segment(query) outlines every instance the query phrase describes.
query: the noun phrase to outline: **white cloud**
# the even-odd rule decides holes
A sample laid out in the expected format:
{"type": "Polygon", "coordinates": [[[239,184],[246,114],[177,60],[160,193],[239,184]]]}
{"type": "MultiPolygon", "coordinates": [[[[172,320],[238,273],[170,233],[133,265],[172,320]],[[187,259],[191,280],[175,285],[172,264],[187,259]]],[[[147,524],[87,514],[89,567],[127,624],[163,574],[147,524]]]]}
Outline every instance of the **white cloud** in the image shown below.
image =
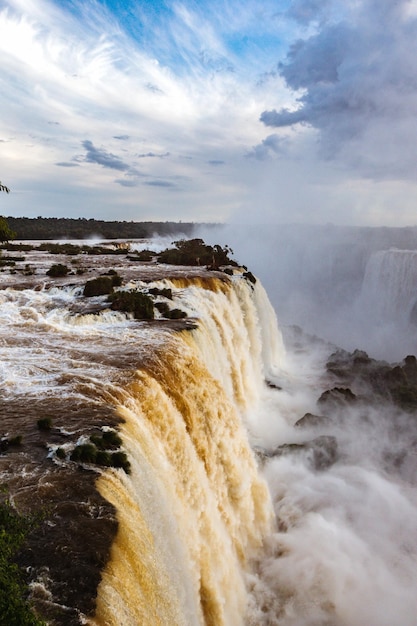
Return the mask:
{"type": "Polygon", "coordinates": [[[394,21],[390,2],[365,0],[354,2],[303,0],[238,3],[234,0],[223,0],[203,5],[190,1],[166,3],[167,11],[156,14],[149,5],[134,3],[129,25],[94,1],[73,3],[69,13],[50,0],[7,0],[0,11],[0,47],[2,70],[0,77],[0,137],[1,177],[15,192],[3,199],[2,212],[13,214],[68,214],[113,216],[113,210],[127,219],[211,219],[226,219],[236,211],[253,211],[256,218],[283,221],[376,221],[380,219],[410,223],[409,206],[417,196],[413,182],[415,134],[415,63],[411,44],[416,33],[414,3],[398,2],[394,21]],[[394,201],[395,218],[386,210],[385,193],[394,201]],[[386,189],[396,189],[396,200],[386,189]]]}

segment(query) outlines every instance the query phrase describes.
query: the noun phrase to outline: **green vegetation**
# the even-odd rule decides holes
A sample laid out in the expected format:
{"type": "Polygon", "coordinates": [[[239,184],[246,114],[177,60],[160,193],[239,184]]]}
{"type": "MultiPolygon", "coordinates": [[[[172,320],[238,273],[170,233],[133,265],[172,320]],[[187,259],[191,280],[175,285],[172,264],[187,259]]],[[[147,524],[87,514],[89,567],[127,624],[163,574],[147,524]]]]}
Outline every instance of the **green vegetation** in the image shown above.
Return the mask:
{"type": "Polygon", "coordinates": [[[135,256],[129,256],[130,260],[134,260],[146,262],[150,262],[157,254],[156,252],[149,250],[143,250],[136,253],[135,256]]]}
{"type": "Polygon", "coordinates": [[[27,589],[20,571],[14,560],[18,551],[23,544],[27,535],[36,523],[33,517],[20,515],[12,508],[11,503],[7,500],[0,504],[0,626],[45,626],[45,623],[35,616],[27,600],[27,589]]]}
{"type": "Polygon", "coordinates": [[[0,216],[0,242],[3,243],[15,238],[15,232],[10,228],[8,223],[7,221],[4,217],[0,216]]]}
{"type": "Polygon", "coordinates": [[[168,288],[155,288],[157,287],[148,289],[148,293],[152,294],[152,295],[165,297],[172,300],[172,289],[168,288]]]}
{"type": "Polygon", "coordinates": [[[126,453],[122,451],[118,451],[111,454],[111,464],[112,466],[118,468],[122,468],[128,475],[130,472],[130,463],[128,460],[126,453]]]}
{"type": "Polygon", "coordinates": [[[175,241],[175,248],[166,249],[158,255],[158,261],[162,263],[191,266],[208,266],[212,269],[216,269],[223,265],[238,265],[228,256],[234,252],[227,246],[223,248],[219,245],[212,246],[205,244],[203,240],[197,238],[195,239],[175,241]]]}
{"type": "Polygon", "coordinates": [[[15,243],[6,242],[1,246],[0,247],[9,251],[25,251],[27,252],[33,250],[35,246],[31,244],[27,244],[15,243]]]}
{"type": "Polygon", "coordinates": [[[71,218],[47,218],[7,217],[10,227],[16,234],[16,238],[20,240],[81,239],[99,236],[104,239],[135,239],[150,238],[155,235],[165,236],[185,234],[190,235],[194,227],[193,223],[159,222],[107,221],[82,218],[75,219],[71,218]]]}
{"type": "Polygon", "coordinates": [[[187,317],[187,313],[177,308],[170,310],[168,315],[165,317],[167,317],[174,320],[177,319],[182,319],[186,317],[187,317]]]}
{"type": "Polygon", "coordinates": [[[22,443],[22,435],[15,435],[17,436],[9,437],[1,437],[0,440],[0,455],[5,453],[10,447],[19,447],[22,443]]]}
{"type": "MultiPolygon", "coordinates": [[[[130,472],[130,463],[125,452],[118,449],[123,442],[117,432],[113,431],[106,431],[99,435],[90,435],[90,442],[76,445],[70,456],[70,461],[95,464],[100,466],[109,467],[122,468],[128,475],[130,472]]],[[[63,448],[58,448],[56,452],[57,456],[62,459],[66,457],[63,448]],[[60,452],[58,456],[58,449],[60,452]]]]}
{"type": "Polygon", "coordinates": [[[17,435],[13,437],[12,436],[9,440],[8,438],[8,445],[12,447],[16,446],[20,446],[22,443],[22,435],[17,435]]]}
{"type": "Polygon", "coordinates": [[[52,419],[49,417],[45,417],[37,420],[37,425],[39,430],[43,431],[47,431],[51,430],[52,426],[52,419]]]}
{"type": "Polygon", "coordinates": [[[122,278],[114,269],[111,269],[103,275],[106,276],[110,276],[111,278],[113,287],[117,287],[122,285],[122,278]]]}
{"type": "Polygon", "coordinates": [[[111,309],[121,311],[132,313],[135,319],[154,319],[154,310],[153,301],[151,297],[143,293],[135,291],[119,291],[108,296],[111,303],[111,309]]]}
{"type": "Polygon", "coordinates": [[[105,450],[118,448],[122,445],[122,440],[117,432],[111,430],[103,432],[102,436],[96,435],[90,436],[90,441],[100,450],[105,450]]]}
{"type": "Polygon", "coordinates": [[[87,463],[95,463],[97,454],[97,449],[95,445],[91,443],[91,444],[85,443],[87,444],[81,444],[76,446],[72,452],[69,460],[82,462],[87,463]]]}
{"type": "Polygon", "coordinates": [[[48,252],[55,255],[58,254],[73,255],[77,255],[82,253],[83,249],[80,245],[77,245],[68,243],[64,244],[52,243],[42,243],[38,246],[38,250],[48,252]]]}
{"type": "Polygon", "coordinates": [[[53,277],[62,277],[67,275],[70,270],[69,269],[66,265],[59,263],[57,264],[53,264],[50,268],[46,273],[48,276],[53,277]]]}
{"type": "Polygon", "coordinates": [[[65,451],[62,447],[58,447],[60,448],[57,448],[55,453],[58,458],[62,460],[66,459],[66,455],[65,451]]]}
{"type": "Polygon", "coordinates": [[[171,310],[166,302],[157,302],[154,306],[160,313],[164,318],[176,320],[174,319],[182,319],[187,317],[187,313],[177,308],[171,310]]]}
{"type": "Polygon", "coordinates": [[[83,295],[87,297],[91,297],[111,294],[114,287],[113,278],[108,276],[101,276],[94,279],[87,281],[84,287],[83,295]]]}

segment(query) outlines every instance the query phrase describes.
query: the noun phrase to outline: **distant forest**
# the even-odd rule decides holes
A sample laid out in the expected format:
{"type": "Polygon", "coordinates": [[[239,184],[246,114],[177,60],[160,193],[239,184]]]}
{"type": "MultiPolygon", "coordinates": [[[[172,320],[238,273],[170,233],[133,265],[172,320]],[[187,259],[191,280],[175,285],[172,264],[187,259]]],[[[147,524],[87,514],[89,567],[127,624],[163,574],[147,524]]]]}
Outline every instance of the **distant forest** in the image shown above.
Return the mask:
{"type": "Polygon", "coordinates": [[[187,222],[145,222],[109,221],[81,218],[76,219],[70,218],[46,218],[6,217],[7,222],[10,228],[15,234],[15,240],[44,240],[67,239],[87,239],[93,237],[98,237],[104,239],[138,239],[147,238],[157,235],[162,236],[191,235],[196,224],[187,222]]]}

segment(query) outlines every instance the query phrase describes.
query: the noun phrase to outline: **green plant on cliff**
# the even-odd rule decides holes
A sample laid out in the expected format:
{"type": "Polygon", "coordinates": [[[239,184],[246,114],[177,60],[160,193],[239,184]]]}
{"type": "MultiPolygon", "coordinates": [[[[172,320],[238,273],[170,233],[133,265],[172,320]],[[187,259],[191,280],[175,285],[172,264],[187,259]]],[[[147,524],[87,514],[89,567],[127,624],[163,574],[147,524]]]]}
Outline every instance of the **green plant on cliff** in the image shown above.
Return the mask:
{"type": "MultiPolygon", "coordinates": [[[[6,219],[0,215],[0,242],[3,243],[7,242],[15,237],[15,233],[11,230],[6,219]]],[[[0,182],[0,192],[4,192],[9,193],[11,190],[0,182]]]]}
{"type": "Polygon", "coordinates": [[[0,626],[45,626],[45,623],[35,616],[27,600],[27,589],[20,571],[14,560],[19,549],[23,544],[28,533],[35,523],[34,518],[20,515],[15,511],[8,500],[0,504],[0,626]]]}
{"type": "Polygon", "coordinates": [[[50,268],[46,273],[48,276],[53,277],[62,277],[67,275],[69,271],[69,267],[63,264],[59,263],[57,264],[53,264],[50,268]]]}
{"type": "Polygon", "coordinates": [[[91,297],[105,295],[109,294],[113,291],[114,285],[112,277],[106,276],[100,276],[100,277],[87,281],[84,287],[83,295],[87,297],[91,297]]]}
{"type": "Polygon", "coordinates": [[[202,239],[197,238],[188,240],[181,240],[173,242],[176,247],[165,250],[158,255],[158,262],[177,265],[198,266],[208,266],[213,269],[223,265],[238,265],[228,256],[234,252],[228,246],[222,247],[218,245],[213,246],[205,244],[202,239]]]}
{"type": "Polygon", "coordinates": [[[153,301],[151,297],[140,292],[134,291],[119,291],[109,295],[109,299],[112,309],[132,313],[135,319],[154,319],[154,310],[153,301]]]}

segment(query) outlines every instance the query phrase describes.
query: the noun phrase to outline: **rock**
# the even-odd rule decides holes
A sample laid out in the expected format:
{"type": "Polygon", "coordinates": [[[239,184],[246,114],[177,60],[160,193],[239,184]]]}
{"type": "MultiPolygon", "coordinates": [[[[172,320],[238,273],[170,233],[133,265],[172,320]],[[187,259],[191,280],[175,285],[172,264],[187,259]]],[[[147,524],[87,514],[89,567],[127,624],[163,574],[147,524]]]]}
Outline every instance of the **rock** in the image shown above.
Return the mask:
{"type": "Polygon", "coordinates": [[[346,406],[346,404],[353,404],[357,399],[357,397],[349,388],[335,387],[322,393],[318,401],[319,404],[329,404],[339,406],[346,406]]]}
{"type": "Polygon", "coordinates": [[[327,422],[329,418],[327,416],[317,415],[311,413],[307,413],[293,425],[298,428],[312,427],[316,426],[323,425],[323,423],[327,422]]]}
{"type": "Polygon", "coordinates": [[[304,454],[314,470],[322,470],[326,469],[335,463],[337,459],[338,446],[336,437],[324,435],[307,442],[299,443],[284,444],[275,449],[270,451],[258,448],[254,451],[262,458],[271,458],[285,455],[300,454],[304,454]]]}

